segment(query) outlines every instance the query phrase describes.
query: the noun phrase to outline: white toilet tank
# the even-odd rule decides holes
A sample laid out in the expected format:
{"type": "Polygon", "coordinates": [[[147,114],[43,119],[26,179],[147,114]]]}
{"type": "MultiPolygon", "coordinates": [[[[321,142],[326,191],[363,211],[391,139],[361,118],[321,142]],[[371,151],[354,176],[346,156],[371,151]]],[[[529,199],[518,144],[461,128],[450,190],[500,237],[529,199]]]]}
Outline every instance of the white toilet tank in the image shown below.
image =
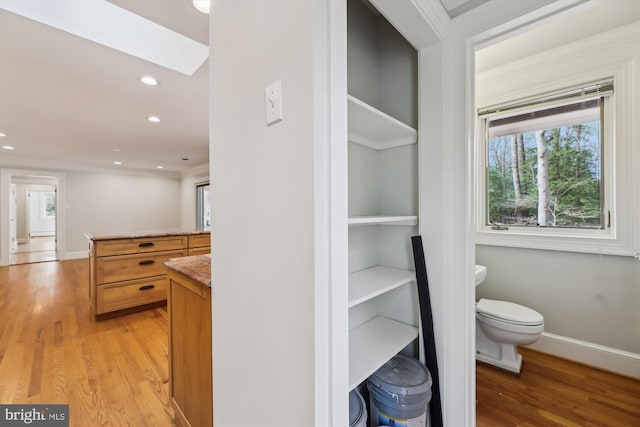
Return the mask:
{"type": "Polygon", "coordinates": [[[475,265],[475,285],[477,286],[485,280],[487,273],[487,267],[482,265],[475,265]]]}

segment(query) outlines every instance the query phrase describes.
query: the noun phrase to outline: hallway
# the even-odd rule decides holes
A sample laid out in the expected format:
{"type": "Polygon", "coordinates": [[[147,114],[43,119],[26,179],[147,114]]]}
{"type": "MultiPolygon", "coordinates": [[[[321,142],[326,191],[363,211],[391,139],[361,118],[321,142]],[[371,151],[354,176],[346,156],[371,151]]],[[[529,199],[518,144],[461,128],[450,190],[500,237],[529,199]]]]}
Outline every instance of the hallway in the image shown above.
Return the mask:
{"type": "Polygon", "coordinates": [[[42,237],[32,237],[29,243],[18,244],[16,249],[11,251],[10,264],[13,265],[57,260],[56,253],[56,247],[55,236],[44,236],[42,237]]]}

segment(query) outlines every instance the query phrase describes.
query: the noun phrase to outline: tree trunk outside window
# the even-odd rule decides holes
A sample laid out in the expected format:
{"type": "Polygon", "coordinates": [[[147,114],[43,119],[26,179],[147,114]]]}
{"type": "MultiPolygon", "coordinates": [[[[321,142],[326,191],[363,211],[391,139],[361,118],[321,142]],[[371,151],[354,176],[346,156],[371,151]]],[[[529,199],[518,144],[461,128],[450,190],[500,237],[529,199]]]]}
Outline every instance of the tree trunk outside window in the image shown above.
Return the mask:
{"type": "Polygon", "coordinates": [[[522,196],[520,174],[520,169],[523,165],[524,161],[523,134],[511,135],[511,148],[512,170],[512,177],[514,189],[515,207],[516,220],[517,224],[523,224],[522,203],[522,196]]]}
{"type": "Polygon", "coordinates": [[[537,176],[538,198],[538,224],[541,226],[547,226],[552,225],[551,215],[549,210],[550,204],[550,191],[548,175],[548,164],[546,142],[543,130],[535,132],[536,143],[537,147],[537,176]]]}

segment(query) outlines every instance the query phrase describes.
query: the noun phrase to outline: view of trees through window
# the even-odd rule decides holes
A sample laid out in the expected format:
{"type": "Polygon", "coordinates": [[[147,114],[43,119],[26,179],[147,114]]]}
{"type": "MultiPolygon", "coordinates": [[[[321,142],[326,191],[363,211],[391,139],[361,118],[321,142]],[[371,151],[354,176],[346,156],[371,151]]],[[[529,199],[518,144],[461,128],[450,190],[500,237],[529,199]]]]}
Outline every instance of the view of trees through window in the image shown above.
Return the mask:
{"type": "Polygon", "coordinates": [[[602,171],[600,118],[594,120],[550,127],[492,136],[490,131],[487,143],[488,218],[490,223],[510,225],[560,227],[603,228],[601,187],[602,171]]]}
{"type": "Polygon", "coordinates": [[[56,203],[55,199],[56,193],[54,192],[43,192],[44,204],[44,209],[45,217],[51,218],[55,218],[56,214],[56,203]]]}

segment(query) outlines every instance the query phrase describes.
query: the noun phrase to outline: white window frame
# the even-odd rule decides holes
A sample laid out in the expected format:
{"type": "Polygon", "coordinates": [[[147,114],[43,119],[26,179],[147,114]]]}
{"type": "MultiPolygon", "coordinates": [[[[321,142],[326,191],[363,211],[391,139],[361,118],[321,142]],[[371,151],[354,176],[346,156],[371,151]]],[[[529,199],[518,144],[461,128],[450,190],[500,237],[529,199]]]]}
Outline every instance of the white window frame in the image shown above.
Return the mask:
{"type": "MultiPolygon", "coordinates": [[[[195,184],[196,197],[196,205],[195,209],[196,213],[196,228],[199,230],[209,230],[212,224],[201,223],[201,217],[204,217],[205,205],[205,200],[201,201],[199,195],[200,187],[209,186],[209,196],[207,201],[211,202],[210,201],[210,181],[203,181],[195,184]],[[202,207],[202,212],[200,211],[202,207]]],[[[210,208],[209,206],[209,214],[211,215],[210,208]]],[[[211,220],[211,216],[209,219],[211,220]]]]}
{"type": "Polygon", "coordinates": [[[540,55],[479,74],[476,80],[477,106],[498,105],[515,99],[526,98],[589,82],[613,77],[615,92],[605,100],[603,124],[603,165],[605,226],[610,212],[611,227],[603,229],[578,229],[543,227],[510,227],[506,230],[496,230],[486,223],[486,148],[479,120],[477,125],[475,150],[476,244],[629,256],[636,256],[640,250],[640,230],[634,223],[640,212],[638,195],[640,175],[636,170],[640,164],[640,150],[634,144],[640,134],[634,115],[640,114],[640,52],[637,46],[640,36],[628,26],[611,32],[551,50],[544,55],[540,55]]]}

